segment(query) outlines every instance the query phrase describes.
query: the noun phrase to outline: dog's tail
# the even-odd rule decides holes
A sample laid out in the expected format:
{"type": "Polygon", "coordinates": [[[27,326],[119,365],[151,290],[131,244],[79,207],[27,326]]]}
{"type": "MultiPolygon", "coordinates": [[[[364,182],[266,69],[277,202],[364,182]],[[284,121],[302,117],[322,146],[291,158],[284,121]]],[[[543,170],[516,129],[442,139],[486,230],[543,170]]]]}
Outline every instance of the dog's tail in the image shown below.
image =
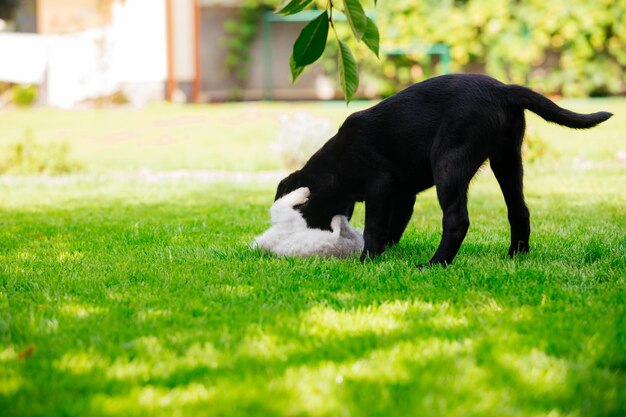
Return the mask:
{"type": "Polygon", "coordinates": [[[511,104],[520,106],[535,113],[547,121],[572,128],[579,129],[585,129],[593,127],[609,119],[614,114],[604,111],[588,114],[581,114],[562,108],[544,96],[528,88],[516,85],[505,85],[501,87],[505,92],[506,100],[511,104]]]}

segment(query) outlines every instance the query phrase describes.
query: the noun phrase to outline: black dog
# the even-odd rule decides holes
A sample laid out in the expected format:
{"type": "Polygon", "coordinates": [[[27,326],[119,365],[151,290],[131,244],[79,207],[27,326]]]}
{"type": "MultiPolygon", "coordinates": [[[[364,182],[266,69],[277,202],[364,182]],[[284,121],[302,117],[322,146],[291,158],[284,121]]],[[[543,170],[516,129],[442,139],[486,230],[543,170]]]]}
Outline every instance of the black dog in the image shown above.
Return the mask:
{"type": "Polygon", "coordinates": [[[525,127],[524,108],[534,112],[547,121],[573,128],[590,128],[610,118],[612,114],[605,111],[584,115],[561,108],[547,98],[524,87],[504,84],[487,76],[466,74],[440,76],[416,84],[368,109],[348,116],[336,135],[314,154],[301,170],[296,171],[281,181],[277,188],[276,199],[300,187],[307,186],[311,191],[310,200],[299,208],[310,227],[328,229],[332,216],[341,213],[350,217],[356,201],[365,201],[365,245],[360,260],[382,253],[387,245],[393,245],[399,241],[412,215],[416,194],[434,185],[443,211],[443,234],[438,248],[429,263],[446,265],[452,262],[460,247],[470,224],[467,209],[467,190],[470,181],[482,164],[488,159],[505,198],[511,230],[510,256],[529,250],[529,212],[523,196],[521,148],[525,127]]]}

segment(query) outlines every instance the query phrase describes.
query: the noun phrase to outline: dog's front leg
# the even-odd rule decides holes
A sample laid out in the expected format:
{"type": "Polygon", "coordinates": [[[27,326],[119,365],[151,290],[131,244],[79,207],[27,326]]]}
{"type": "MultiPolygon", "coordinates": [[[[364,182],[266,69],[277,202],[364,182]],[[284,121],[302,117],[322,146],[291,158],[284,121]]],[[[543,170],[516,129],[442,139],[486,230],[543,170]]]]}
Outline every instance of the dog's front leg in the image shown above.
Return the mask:
{"type": "Polygon", "coordinates": [[[383,193],[373,198],[365,200],[365,213],[364,242],[364,248],[360,258],[362,263],[368,258],[372,258],[384,252],[386,244],[388,241],[388,235],[392,212],[390,202],[390,197],[383,193]]]}

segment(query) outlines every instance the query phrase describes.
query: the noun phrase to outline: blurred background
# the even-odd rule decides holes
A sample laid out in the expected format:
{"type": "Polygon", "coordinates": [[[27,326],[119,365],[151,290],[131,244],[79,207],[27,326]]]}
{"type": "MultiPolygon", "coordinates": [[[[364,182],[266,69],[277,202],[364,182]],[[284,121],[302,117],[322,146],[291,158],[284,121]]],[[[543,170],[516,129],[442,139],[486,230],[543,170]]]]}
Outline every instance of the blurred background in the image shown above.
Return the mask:
{"type": "MultiPolygon", "coordinates": [[[[336,80],[335,45],[331,42],[323,59],[303,76],[297,84],[291,85],[288,62],[294,40],[315,12],[310,10],[288,17],[273,14],[278,1],[216,0],[0,0],[0,90],[3,104],[33,102],[60,107],[73,107],[87,100],[109,100],[114,103],[127,101],[139,105],[150,101],[167,99],[179,102],[209,102],[230,100],[289,99],[340,99],[336,80]]],[[[483,72],[507,82],[525,84],[546,94],[561,96],[600,96],[624,94],[626,90],[626,1],[602,0],[511,0],[423,1],[398,0],[381,2],[375,10],[367,1],[381,31],[381,60],[376,59],[357,46],[361,77],[360,98],[375,98],[387,96],[412,83],[433,75],[451,72],[483,72]]]]}
{"type": "MultiPolygon", "coordinates": [[[[329,137],[348,114],[430,76],[455,72],[487,73],[505,82],[524,84],[554,99],[584,99],[569,105],[580,111],[608,110],[619,113],[626,101],[620,97],[626,93],[626,1],[604,0],[404,0],[363,2],[368,14],[376,20],[381,36],[380,60],[353,40],[347,23],[339,22],[338,31],[352,47],[359,63],[360,85],[356,97],[360,99],[346,108],[338,87],[336,45],[330,40],[323,58],[304,72],[295,85],[290,82],[289,58],[295,38],[316,13],[312,8],[288,17],[273,13],[279,1],[251,0],[0,0],[0,173],[61,173],[79,171],[188,169],[260,171],[295,168],[329,137]],[[592,97],[613,97],[609,104],[583,100],[592,97]],[[186,103],[209,104],[205,106],[181,106],[186,103]]],[[[550,153],[542,134],[530,123],[528,143],[536,156],[550,153]]],[[[618,136],[596,151],[613,160],[625,159],[618,136]]],[[[578,151],[573,149],[569,159],[579,158],[578,151]]]]}

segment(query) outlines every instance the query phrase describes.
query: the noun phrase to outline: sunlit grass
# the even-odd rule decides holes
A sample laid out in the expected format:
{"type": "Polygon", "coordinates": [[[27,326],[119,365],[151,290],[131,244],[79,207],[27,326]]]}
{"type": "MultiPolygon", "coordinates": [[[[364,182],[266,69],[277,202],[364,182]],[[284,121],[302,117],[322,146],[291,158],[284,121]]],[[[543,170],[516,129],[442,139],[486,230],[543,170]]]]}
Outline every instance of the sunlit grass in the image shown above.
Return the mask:
{"type": "MultiPolygon", "coordinates": [[[[0,416],[174,416],[335,416],[339,415],[496,416],[617,416],[626,414],[626,282],[626,170],[613,156],[623,145],[623,118],[617,117],[596,131],[545,135],[550,147],[565,147],[560,156],[527,167],[526,187],[533,231],[530,253],[514,260],[507,259],[508,235],[506,209],[493,175],[486,170],[473,182],[470,194],[471,229],[454,264],[447,268],[415,269],[432,255],[440,236],[441,213],[432,189],[418,197],[412,222],[401,242],[376,261],[362,265],[357,260],[277,259],[250,250],[248,243],[266,228],[275,181],[213,182],[188,179],[149,182],[140,177],[88,176],[0,179],[0,416]],[[595,163],[584,171],[571,162],[580,153],[595,163]]],[[[130,166],[152,165],[154,169],[182,168],[180,154],[167,159],[164,153],[124,155],[130,166]]],[[[244,105],[221,108],[194,108],[187,110],[210,118],[244,111],[244,105]]],[[[207,150],[195,143],[198,155],[191,169],[212,169],[207,150]]],[[[124,164],[111,157],[93,170],[123,169],[124,164]]],[[[100,152],[76,141],[74,149],[88,159],[100,152]]],[[[156,120],[186,109],[166,107],[154,110],[156,120]]],[[[45,127],[65,113],[43,110],[45,127]]],[[[260,106],[271,117],[289,109],[276,105],[260,106]]],[[[363,225],[363,206],[357,206],[355,225],[363,225]]],[[[246,162],[244,168],[258,170],[267,162],[246,162]]],[[[237,169],[237,155],[228,157],[229,168],[237,169]]],[[[624,102],[615,100],[609,110],[617,112],[624,102]]],[[[85,130],[91,122],[77,121],[85,130]]],[[[578,104],[595,108],[595,102],[578,104]]]]}

